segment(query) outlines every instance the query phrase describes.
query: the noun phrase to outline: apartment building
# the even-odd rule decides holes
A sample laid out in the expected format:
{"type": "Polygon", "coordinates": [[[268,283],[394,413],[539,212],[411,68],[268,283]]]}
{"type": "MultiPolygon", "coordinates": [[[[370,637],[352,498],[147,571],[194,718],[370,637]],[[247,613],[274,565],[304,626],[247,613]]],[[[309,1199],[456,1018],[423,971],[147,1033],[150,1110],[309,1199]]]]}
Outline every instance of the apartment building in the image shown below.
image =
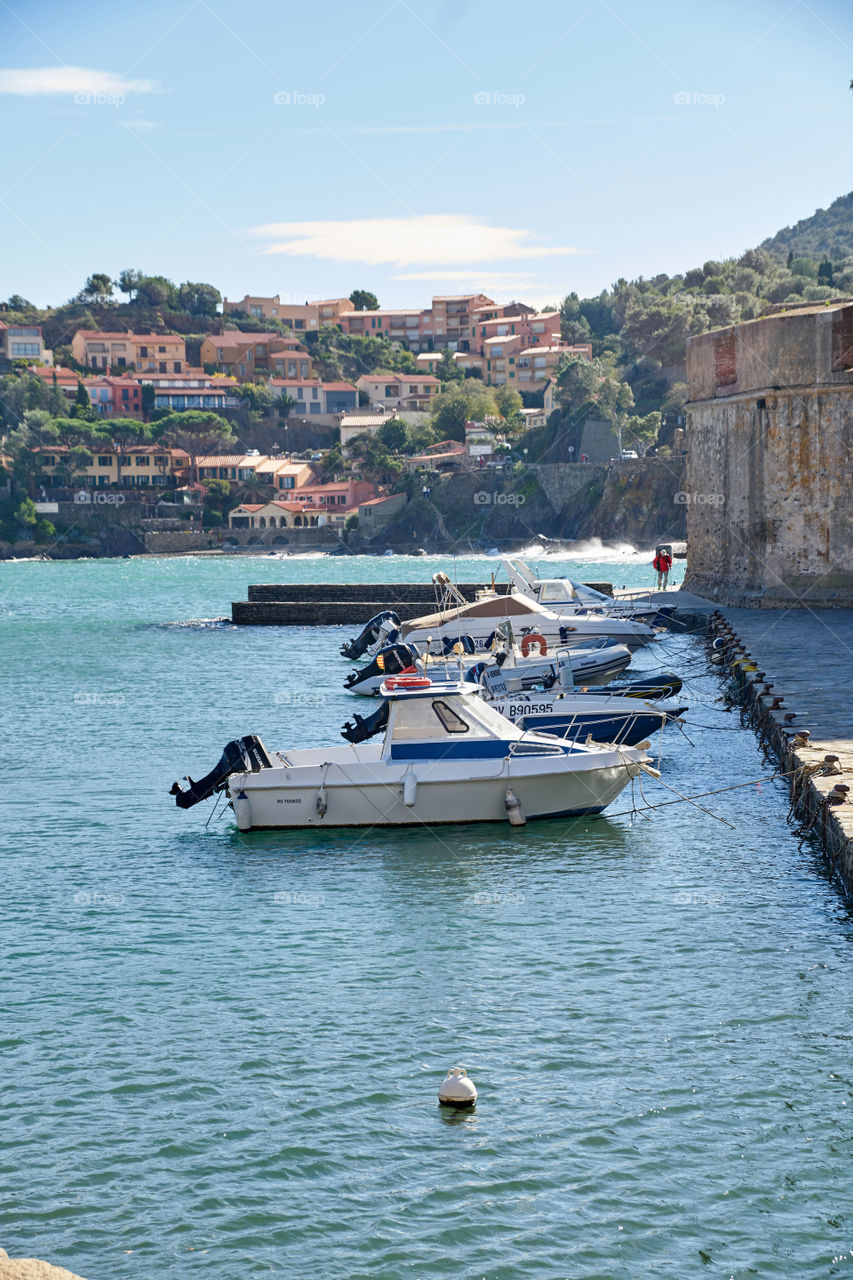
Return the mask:
{"type": "Polygon", "coordinates": [[[519,392],[529,391],[542,392],[554,374],[559,360],[566,355],[580,355],[585,359],[591,359],[591,346],[573,347],[566,345],[530,347],[520,352],[516,360],[517,386],[519,392]]]}
{"type": "Polygon", "coordinates": [[[41,326],[37,325],[8,325],[0,320],[0,362],[7,366],[16,360],[36,361],[40,364],[48,365],[52,363],[52,352],[45,351],[41,326]]]}
{"type": "Polygon", "coordinates": [[[48,486],[57,482],[82,488],[122,488],[175,487],[177,474],[184,471],[189,464],[189,456],[184,450],[160,444],[121,447],[104,445],[92,454],[92,463],[74,470],[73,476],[68,474],[64,461],[70,451],[65,446],[49,446],[33,451],[39,455],[40,470],[36,477],[36,483],[48,486]]]}
{"type": "Polygon", "coordinates": [[[432,399],[439,394],[441,387],[439,379],[431,374],[419,372],[415,374],[375,375],[363,375],[356,380],[356,387],[367,396],[370,405],[391,409],[417,411],[428,409],[432,399]]]}
{"type": "Polygon", "coordinates": [[[371,311],[346,311],[341,314],[338,322],[344,332],[362,337],[384,337],[399,345],[405,344],[413,352],[427,349],[432,344],[432,313],[428,308],[382,309],[371,311]]]}
{"type": "Polygon", "coordinates": [[[312,363],[309,352],[294,338],[272,333],[250,334],[235,330],[229,330],[219,335],[208,335],[201,344],[200,356],[203,366],[214,366],[218,371],[234,377],[240,382],[252,381],[256,374],[268,374],[281,377],[310,378],[312,363]]]}
{"type": "Polygon", "coordinates": [[[84,386],[93,409],[99,416],[128,417],[139,418],[143,416],[142,406],[141,381],[127,376],[120,377],[84,375],[63,366],[34,368],[31,372],[46,384],[57,386],[69,403],[75,403],[80,383],[84,386]]]}
{"type": "Polygon", "coordinates": [[[329,299],[298,304],[282,302],[279,294],[269,297],[246,295],[240,300],[223,299],[223,314],[240,312],[260,320],[276,319],[297,333],[316,332],[321,325],[336,325],[341,314],[352,310],[352,304],[349,298],[329,299]]]}
{"type": "Polygon", "coordinates": [[[162,372],[181,372],[186,366],[185,340],[176,334],[136,334],[131,331],[120,333],[101,331],[78,330],[73,337],[71,345],[74,358],[81,365],[104,372],[126,368],[136,371],[162,372]]]}
{"type": "Polygon", "coordinates": [[[432,345],[438,350],[466,351],[470,349],[470,333],[473,316],[485,307],[495,307],[494,300],[483,294],[472,294],[468,295],[438,295],[433,297],[431,311],[432,345]]]}
{"type": "Polygon", "coordinates": [[[240,311],[257,319],[275,319],[296,333],[317,332],[320,324],[318,306],[310,303],[300,304],[282,303],[278,295],[272,298],[263,298],[246,295],[240,302],[223,301],[223,313],[228,314],[235,311],[240,311]]]}
{"type": "MultiPolygon", "coordinates": [[[[519,336],[525,339],[525,346],[561,344],[560,314],[556,311],[537,315],[532,308],[523,307],[523,313],[515,314],[515,308],[521,309],[523,304],[510,304],[514,311],[509,314],[493,314],[482,312],[475,316],[470,331],[470,350],[485,356],[485,344],[489,339],[519,336]]],[[[509,308],[495,308],[502,313],[509,308]]]]}
{"type": "Polygon", "coordinates": [[[345,382],[324,383],[318,379],[272,378],[270,382],[270,387],[291,397],[296,403],[293,413],[297,416],[325,415],[348,411],[357,407],[358,395],[356,386],[345,382]]]}

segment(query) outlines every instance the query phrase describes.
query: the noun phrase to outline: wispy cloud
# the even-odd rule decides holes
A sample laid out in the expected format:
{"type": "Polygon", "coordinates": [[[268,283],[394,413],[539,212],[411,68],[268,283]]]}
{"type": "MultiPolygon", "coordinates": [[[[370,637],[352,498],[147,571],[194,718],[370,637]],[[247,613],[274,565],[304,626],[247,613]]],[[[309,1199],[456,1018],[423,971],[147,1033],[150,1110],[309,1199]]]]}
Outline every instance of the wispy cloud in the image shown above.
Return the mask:
{"type": "Polygon", "coordinates": [[[42,68],[0,68],[0,93],[22,96],[69,94],[83,94],[121,96],[133,93],[150,93],[160,91],[160,86],[156,81],[143,79],[127,79],[113,72],[69,66],[42,68]]]}
{"type": "Polygon", "coordinates": [[[356,219],[349,221],[323,221],[271,223],[250,229],[249,234],[272,242],[262,251],[266,254],[282,254],[372,265],[390,264],[399,267],[422,264],[461,266],[473,263],[551,258],[581,253],[576,247],[536,245],[529,230],[488,225],[469,215],[437,214],[395,218],[356,219]]]}

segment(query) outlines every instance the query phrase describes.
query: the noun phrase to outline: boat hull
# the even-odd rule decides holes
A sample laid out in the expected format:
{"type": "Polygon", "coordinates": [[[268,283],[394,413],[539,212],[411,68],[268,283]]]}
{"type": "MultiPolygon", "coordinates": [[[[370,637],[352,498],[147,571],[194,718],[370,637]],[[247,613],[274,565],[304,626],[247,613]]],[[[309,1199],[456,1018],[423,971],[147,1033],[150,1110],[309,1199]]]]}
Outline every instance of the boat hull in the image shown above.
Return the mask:
{"type": "Polygon", "coordinates": [[[570,756],[521,756],[473,762],[462,771],[457,761],[417,760],[355,764],[345,769],[334,764],[264,770],[229,778],[228,792],[240,830],[301,828],[436,825],[478,822],[508,823],[507,789],[518,798],[525,819],[577,816],[601,813],[639,770],[639,761],[610,750],[589,752],[588,759],[566,766],[570,756]]]}

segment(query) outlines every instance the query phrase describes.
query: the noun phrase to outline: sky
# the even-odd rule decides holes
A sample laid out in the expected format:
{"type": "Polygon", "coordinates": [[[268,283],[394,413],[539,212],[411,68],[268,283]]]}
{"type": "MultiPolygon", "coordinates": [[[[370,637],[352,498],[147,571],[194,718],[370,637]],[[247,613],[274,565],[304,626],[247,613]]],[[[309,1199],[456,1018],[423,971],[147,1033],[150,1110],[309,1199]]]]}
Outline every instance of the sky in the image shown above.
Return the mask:
{"type": "Polygon", "coordinates": [[[0,0],[0,298],[17,292],[40,306],[68,301],[95,270],[117,276],[122,267],[215,285],[227,297],[279,294],[288,303],[348,295],[355,287],[375,291],[383,307],[428,305],[433,294],[482,292],[499,302],[520,299],[542,308],[573,290],[585,297],[623,278],[672,274],[746,249],[853,188],[853,4],[837,0],[564,0],[530,9],[514,0],[243,0],[146,0],[145,5],[116,5],[113,0],[0,0]]]}

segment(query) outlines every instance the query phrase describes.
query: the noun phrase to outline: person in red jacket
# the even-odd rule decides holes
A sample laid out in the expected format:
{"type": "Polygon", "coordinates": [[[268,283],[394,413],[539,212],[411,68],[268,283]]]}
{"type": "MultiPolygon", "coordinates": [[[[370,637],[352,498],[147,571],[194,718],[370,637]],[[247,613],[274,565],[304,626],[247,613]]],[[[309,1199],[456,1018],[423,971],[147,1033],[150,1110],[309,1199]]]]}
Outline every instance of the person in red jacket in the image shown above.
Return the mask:
{"type": "Polygon", "coordinates": [[[657,589],[661,590],[667,588],[668,580],[668,575],[672,567],[672,557],[666,548],[660,548],[656,553],[653,562],[653,567],[657,573],[657,589]]]}

